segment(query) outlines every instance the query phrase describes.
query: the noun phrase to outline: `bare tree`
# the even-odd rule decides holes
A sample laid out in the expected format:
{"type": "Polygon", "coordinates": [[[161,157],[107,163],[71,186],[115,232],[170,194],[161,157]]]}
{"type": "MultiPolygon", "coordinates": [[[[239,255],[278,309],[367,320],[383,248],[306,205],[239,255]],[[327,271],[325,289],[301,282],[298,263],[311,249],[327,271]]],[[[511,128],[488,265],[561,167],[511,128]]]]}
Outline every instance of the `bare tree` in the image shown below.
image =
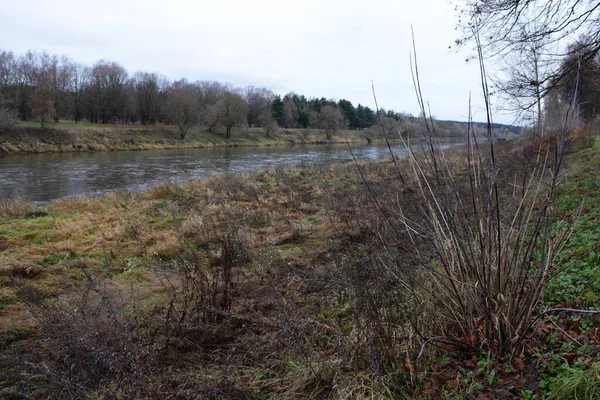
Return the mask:
{"type": "Polygon", "coordinates": [[[562,0],[558,1],[536,0],[462,0],[457,7],[460,11],[459,27],[463,35],[456,41],[458,45],[473,43],[478,49],[478,55],[498,61],[514,59],[513,55],[518,55],[514,68],[509,68],[509,73],[495,79],[498,89],[507,93],[519,104],[520,110],[534,114],[537,125],[541,129],[543,120],[542,111],[542,100],[556,83],[560,82],[565,73],[558,68],[561,59],[568,54],[568,45],[581,35],[585,35],[585,41],[581,47],[580,56],[581,66],[591,62],[600,48],[600,2],[593,0],[562,0]]]}
{"type": "Polygon", "coordinates": [[[72,97],[72,113],[75,123],[79,123],[82,118],[82,97],[89,85],[91,77],[91,69],[81,64],[72,64],[72,71],[70,75],[71,79],[69,83],[69,90],[72,97]]]}
{"type": "Polygon", "coordinates": [[[462,30],[463,36],[457,40],[457,44],[464,44],[478,39],[485,53],[489,55],[501,55],[506,54],[519,47],[524,43],[537,43],[544,42],[550,45],[554,44],[564,48],[566,43],[571,42],[583,33],[589,35],[584,47],[585,51],[593,52],[600,47],[600,3],[594,0],[564,0],[558,1],[536,0],[463,0],[459,6],[460,14],[459,26],[462,30]]]}
{"type": "Polygon", "coordinates": [[[333,106],[329,105],[324,105],[321,109],[319,113],[319,127],[325,130],[328,141],[332,138],[333,132],[344,128],[345,120],[343,115],[339,109],[333,106]]]}
{"type": "Polygon", "coordinates": [[[277,123],[273,117],[269,110],[265,110],[259,115],[258,120],[260,126],[264,129],[266,137],[269,138],[273,132],[277,131],[278,127],[277,123]]]}
{"type": "Polygon", "coordinates": [[[16,70],[16,64],[14,54],[11,52],[4,51],[0,51],[0,96],[7,97],[9,88],[14,84],[14,77],[16,70]]]}
{"type": "Polygon", "coordinates": [[[176,125],[180,134],[180,139],[184,139],[189,131],[189,129],[197,123],[199,114],[198,109],[198,103],[197,94],[193,86],[183,80],[174,83],[172,88],[167,92],[166,111],[169,121],[176,125]]]}
{"type": "Polygon", "coordinates": [[[507,55],[500,60],[500,73],[493,80],[495,90],[499,97],[504,100],[503,108],[511,112],[519,119],[525,121],[532,121],[535,125],[535,134],[540,137],[544,135],[543,97],[547,94],[545,90],[549,83],[543,83],[543,78],[549,76],[554,70],[554,62],[547,57],[546,46],[542,41],[533,43],[524,43],[512,53],[507,55]]]}
{"type": "Polygon", "coordinates": [[[292,100],[291,98],[287,97],[284,99],[283,106],[284,109],[283,114],[283,123],[284,127],[289,128],[296,128],[298,125],[298,112],[296,104],[292,100]]]}
{"type": "Polygon", "coordinates": [[[27,121],[31,116],[31,110],[28,104],[30,97],[34,90],[39,73],[39,66],[37,53],[29,51],[27,53],[19,57],[16,64],[15,83],[16,88],[14,104],[18,113],[19,119],[27,121]]]}
{"type": "Polygon", "coordinates": [[[139,120],[142,125],[153,124],[157,121],[159,109],[160,96],[159,87],[159,77],[156,73],[138,72],[133,76],[133,84],[135,92],[135,102],[136,110],[139,120]]]}
{"type": "Polygon", "coordinates": [[[221,96],[217,105],[218,109],[219,121],[226,129],[226,137],[227,139],[231,138],[231,132],[233,127],[245,124],[247,120],[248,106],[247,102],[242,97],[242,96],[234,92],[226,91],[221,96]]]}
{"type": "Polygon", "coordinates": [[[92,67],[90,87],[94,98],[91,120],[95,122],[109,123],[124,119],[125,109],[126,104],[125,89],[128,73],[119,63],[101,60],[92,67]]]}
{"type": "Polygon", "coordinates": [[[47,123],[55,117],[56,113],[54,106],[54,96],[52,88],[52,81],[51,77],[43,73],[38,79],[33,93],[28,101],[28,105],[32,112],[32,114],[35,119],[40,125],[42,129],[46,127],[47,123]]]}
{"type": "MultiPolygon", "coordinates": [[[[570,107],[576,107],[577,113],[577,117],[585,121],[592,121],[598,118],[600,114],[600,57],[598,53],[592,61],[583,64],[581,60],[583,56],[581,46],[581,42],[576,42],[569,47],[569,53],[562,61],[559,69],[561,77],[559,81],[552,83],[552,89],[549,93],[546,100],[546,109],[550,113],[556,114],[560,119],[570,107]]],[[[553,127],[558,127],[560,120],[551,117],[547,120],[553,127]]]]}
{"type": "Polygon", "coordinates": [[[216,81],[202,81],[200,82],[196,82],[195,86],[198,88],[199,104],[200,107],[203,108],[209,105],[216,105],[220,98],[223,93],[227,90],[229,90],[228,86],[216,81]]]}
{"type": "Polygon", "coordinates": [[[258,88],[251,86],[249,86],[244,89],[244,98],[248,104],[248,111],[247,122],[250,127],[260,124],[259,116],[270,109],[271,102],[275,96],[273,92],[265,88],[258,88]]]}

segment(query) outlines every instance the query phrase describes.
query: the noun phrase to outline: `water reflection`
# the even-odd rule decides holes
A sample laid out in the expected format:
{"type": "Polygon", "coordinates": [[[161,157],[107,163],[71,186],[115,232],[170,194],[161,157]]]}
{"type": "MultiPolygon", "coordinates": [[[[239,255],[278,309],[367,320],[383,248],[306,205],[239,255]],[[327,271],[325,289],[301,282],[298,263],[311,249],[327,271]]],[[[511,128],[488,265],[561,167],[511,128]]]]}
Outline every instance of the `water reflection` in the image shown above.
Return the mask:
{"type": "MultiPolygon", "coordinates": [[[[85,195],[98,195],[113,190],[139,191],[150,186],[169,180],[180,182],[191,179],[201,179],[225,172],[252,172],[271,167],[302,166],[352,161],[352,156],[346,145],[304,145],[284,147],[252,147],[185,150],[130,151],[114,152],[43,154],[20,156],[7,156],[0,158],[0,199],[19,196],[33,202],[47,202],[61,198],[85,195]]],[[[352,145],[355,158],[362,160],[376,160],[390,157],[388,149],[385,145],[352,145]]],[[[395,155],[400,158],[406,155],[406,150],[397,144],[393,149],[395,155]]]]}

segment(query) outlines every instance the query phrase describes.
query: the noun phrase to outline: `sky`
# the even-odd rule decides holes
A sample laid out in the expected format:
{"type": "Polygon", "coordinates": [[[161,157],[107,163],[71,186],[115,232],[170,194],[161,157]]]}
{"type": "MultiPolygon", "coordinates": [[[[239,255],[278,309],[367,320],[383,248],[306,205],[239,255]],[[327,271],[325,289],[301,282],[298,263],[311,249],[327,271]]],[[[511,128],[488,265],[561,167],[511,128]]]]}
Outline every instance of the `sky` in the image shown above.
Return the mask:
{"type": "MultiPolygon", "coordinates": [[[[116,61],[132,73],[140,70],[160,73],[173,80],[184,77],[191,81],[215,80],[241,87],[249,85],[267,88],[282,96],[292,91],[306,96],[346,99],[375,109],[371,85],[373,80],[379,107],[419,115],[419,109],[414,90],[409,60],[412,47],[411,26],[414,30],[423,96],[436,119],[467,120],[469,111],[469,96],[472,95],[472,111],[475,120],[485,120],[481,95],[479,69],[476,62],[465,60],[472,55],[468,50],[457,51],[449,48],[460,34],[455,29],[457,14],[450,0],[360,0],[306,0],[299,2],[280,0],[219,0],[215,1],[153,0],[30,0],[26,1],[0,0],[0,48],[19,54],[32,50],[67,56],[89,66],[100,60],[116,61]]],[[[509,117],[495,115],[495,122],[511,122],[509,117]]]]}

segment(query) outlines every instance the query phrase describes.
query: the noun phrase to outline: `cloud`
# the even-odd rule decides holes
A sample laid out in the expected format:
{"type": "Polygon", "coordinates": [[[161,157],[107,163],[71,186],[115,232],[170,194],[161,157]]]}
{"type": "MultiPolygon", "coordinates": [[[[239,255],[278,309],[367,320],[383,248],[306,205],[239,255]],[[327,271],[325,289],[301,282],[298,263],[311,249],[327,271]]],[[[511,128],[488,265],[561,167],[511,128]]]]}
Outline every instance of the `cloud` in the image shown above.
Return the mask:
{"type": "Polygon", "coordinates": [[[171,1],[109,0],[98,2],[64,0],[53,2],[38,0],[17,3],[0,0],[0,34],[3,48],[19,53],[30,49],[62,54],[89,65],[101,59],[117,61],[132,73],[138,70],[158,72],[173,80],[186,76],[190,80],[222,80],[237,86],[264,86],[282,94],[292,91],[309,96],[345,99],[373,107],[371,79],[375,80],[380,106],[418,114],[409,65],[411,46],[411,23],[415,31],[423,89],[435,115],[444,119],[466,119],[469,91],[478,92],[479,80],[476,66],[464,64],[465,55],[447,51],[456,36],[454,11],[447,1],[431,0],[417,2],[340,0],[292,2],[269,0],[171,1]]]}

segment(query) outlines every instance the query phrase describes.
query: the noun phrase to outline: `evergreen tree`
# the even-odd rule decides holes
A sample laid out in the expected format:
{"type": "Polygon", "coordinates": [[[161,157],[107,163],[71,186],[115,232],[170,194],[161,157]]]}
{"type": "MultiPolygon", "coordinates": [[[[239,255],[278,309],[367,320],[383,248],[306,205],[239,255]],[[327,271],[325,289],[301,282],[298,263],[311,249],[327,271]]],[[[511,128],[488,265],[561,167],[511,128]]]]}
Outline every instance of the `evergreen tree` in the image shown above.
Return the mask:
{"type": "Polygon", "coordinates": [[[347,100],[343,99],[338,102],[338,107],[341,111],[346,121],[349,128],[353,129],[357,128],[357,119],[356,110],[352,103],[347,100]]]}
{"type": "Polygon", "coordinates": [[[369,107],[365,107],[360,104],[356,108],[356,124],[357,128],[368,128],[376,123],[376,119],[375,114],[369,107]]]}
{"type": "Polygon", "coordinates": [[[279,125],[283,125],[284,113],[284,105],[283,101],[279,95],[276,95],[272,102],[271,109],[271,113],[273,117],[273,118],[279,125]]]}

